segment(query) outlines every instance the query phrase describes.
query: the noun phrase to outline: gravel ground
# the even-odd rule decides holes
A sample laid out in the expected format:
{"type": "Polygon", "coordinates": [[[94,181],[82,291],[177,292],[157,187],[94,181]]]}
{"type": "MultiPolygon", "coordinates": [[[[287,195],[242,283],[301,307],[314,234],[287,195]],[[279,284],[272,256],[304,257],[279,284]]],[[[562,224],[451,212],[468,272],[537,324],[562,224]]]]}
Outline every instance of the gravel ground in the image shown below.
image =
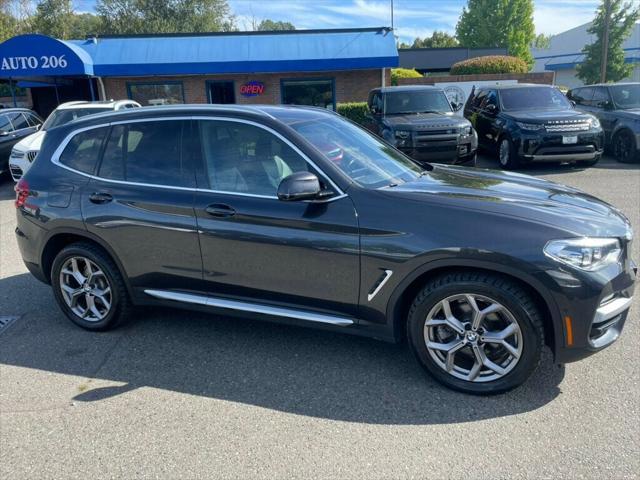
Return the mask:
{"type": "MultiPolygon", "coordinates": [[[[76,328],[59,312],[49,288],[29,276],[21,261],[13,233],[15,225],[12,183],[6,175],[0,181],[0,323],[18,318],[0,334],[0,477],[6,479],[41,478],[460,478],[640,478],[640,347],[640,301],[636,300],[622,337],[614,346],[583,361],[563,367],[553,365],[548,353],[532,378],[521,389],[497,397],[477,398],[445,390],[424,373],[403,346],[306,329],[168,310],[144,310],[124,328],[108,333],[89,333],[76,328]]],[[[605,159],[595,167],[585,170],[568,166],[540,167],[526,173],[573,185],[606,200],[624,210],[640,233],[640,165],[622,165],[605,159]]],[[[634,242],[634,258],[639,260],[639,241],[634,242]]],[[[480,165],[495,168],[495,161],[482,160],[480,165]]]]}

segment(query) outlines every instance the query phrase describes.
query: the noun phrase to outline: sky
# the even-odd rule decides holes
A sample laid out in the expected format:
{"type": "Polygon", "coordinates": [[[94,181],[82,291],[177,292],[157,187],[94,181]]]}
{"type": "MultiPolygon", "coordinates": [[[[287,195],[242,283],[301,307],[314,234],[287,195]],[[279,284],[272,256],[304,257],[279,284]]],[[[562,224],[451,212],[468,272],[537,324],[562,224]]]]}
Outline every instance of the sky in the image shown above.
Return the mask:
{"type": "MultiPolygon", "coordinates": [[[[250,30],[252,24],[266,18],[290,22],[300,29],[391,26],[391,0],[227,0],[236,17],[240,30],[250,30]]],[[[467,0],[394,0],[394,26],[400,41],[411,43],[415,37],[429,36],[434,30],[442,30],[454,34],[456,24],[463,7],[467,4],[467,0]]],[[[534,18],[536,33],[553,34],[562,32],[592,20],[595,10],[600,2],[596,0],[534,0],[534,18]]],[[[93,11],[96,0],[76,0],[73,7],[80,11],[93,11]]]]}

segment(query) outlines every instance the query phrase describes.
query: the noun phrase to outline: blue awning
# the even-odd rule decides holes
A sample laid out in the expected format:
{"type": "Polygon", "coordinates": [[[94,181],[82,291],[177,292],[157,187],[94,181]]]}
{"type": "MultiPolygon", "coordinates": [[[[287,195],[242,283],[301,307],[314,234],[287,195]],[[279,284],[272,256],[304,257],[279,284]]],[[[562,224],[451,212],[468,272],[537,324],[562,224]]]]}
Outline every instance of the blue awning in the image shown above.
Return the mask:
{"type": "Polygon", "coordinates": [[[0,78],[20,78],[92,75],[94,71],[92,58],[85,50],[71,42],[58,40],[47,36],[35,34],[28,34],[13,37],[0,44],[0,78]]]}
{"type": "Polygon", "coordinates": [[[121,37],[110,37],[69,42],[89,53],[93,60],[95,76],[132,76],[285,72],[342,70],[393,67],[398,66],[398,54],[392,30],[384,28],[342,30],[230,33],[218,34],[121,37]]]}

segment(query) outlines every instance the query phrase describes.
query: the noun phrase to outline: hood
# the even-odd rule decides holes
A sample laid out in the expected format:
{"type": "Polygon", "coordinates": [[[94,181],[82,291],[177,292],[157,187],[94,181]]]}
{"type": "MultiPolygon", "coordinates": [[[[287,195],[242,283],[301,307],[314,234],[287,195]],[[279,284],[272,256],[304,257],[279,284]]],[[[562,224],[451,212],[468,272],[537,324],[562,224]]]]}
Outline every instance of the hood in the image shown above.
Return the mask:
{"type": "Polygon", "coordinates": [[[591,115],[574,109],[567,109],[565,110],[527,110],[503,111],[504,115],[512,118],[515,120],[528,122],[530,121],[537,122],[544,122],[554,120],[577,120],[591,118],[591,115]]]}
{"type": "Polygon", "coordinates": [[[466,119],[449,114],[439,114],[425,113],[423,114],[413,114],[391,115],[384,117],[384,122],[389,126],[395,129],[415,130],[446,129],[456,129],[462,126],[471,125],[466,119]]]}
{"type": "Polygon", "coordinates": [[[552,226],[576,236],[628,237],[631,232],[630,222],[618,209],[584,192],[567,186],[525,175],[507,172],[440,165],[434,165],[432,170],[426,172],[420,179],[383,190],[389,194],[417,200],[429,201],[432,205],[440,200],[447,205],[452,205],[467,209],[512,216],[552,226]]]}
{"type": "Polygon", "coordinates": [[[45,135],[46,131],[39,131],[35,133],[26,137],[19,142],[13,148],[20,151],[39,151],[41,147],[43,139],[45,135]]]}

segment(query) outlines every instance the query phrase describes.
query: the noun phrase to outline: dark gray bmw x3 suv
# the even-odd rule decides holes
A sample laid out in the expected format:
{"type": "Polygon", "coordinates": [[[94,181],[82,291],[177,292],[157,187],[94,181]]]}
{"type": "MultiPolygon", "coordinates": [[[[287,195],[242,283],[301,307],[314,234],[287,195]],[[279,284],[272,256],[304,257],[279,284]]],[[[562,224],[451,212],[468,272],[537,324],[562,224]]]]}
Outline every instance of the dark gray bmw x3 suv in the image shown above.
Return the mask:
{"type": "Polygon", "coordinates": [[[550,346],[558,363],[576,361],[613,343],[621,333],[631,302],[637,268],[629,257],[632,232],[628,220],[614,207],[572,188],[522,175],[441,165],[421,167],[401,153],[354,124],[328,111],[291,107],[241,107],[179,106],[142,108],[122,113],[95,115],[49,131],[34,165],[16,187],[17,239],[25,264],[38,279],[51,284],[60,309],[76,324],[90,330],[107,330],[125,319],[134,305],[168,305],[308,325],[394,341],[406,339],[419,361],[438,381],[460,391],[489,394],[505,391],[523,383],[537,366],[544,343],[550,346]]]}

